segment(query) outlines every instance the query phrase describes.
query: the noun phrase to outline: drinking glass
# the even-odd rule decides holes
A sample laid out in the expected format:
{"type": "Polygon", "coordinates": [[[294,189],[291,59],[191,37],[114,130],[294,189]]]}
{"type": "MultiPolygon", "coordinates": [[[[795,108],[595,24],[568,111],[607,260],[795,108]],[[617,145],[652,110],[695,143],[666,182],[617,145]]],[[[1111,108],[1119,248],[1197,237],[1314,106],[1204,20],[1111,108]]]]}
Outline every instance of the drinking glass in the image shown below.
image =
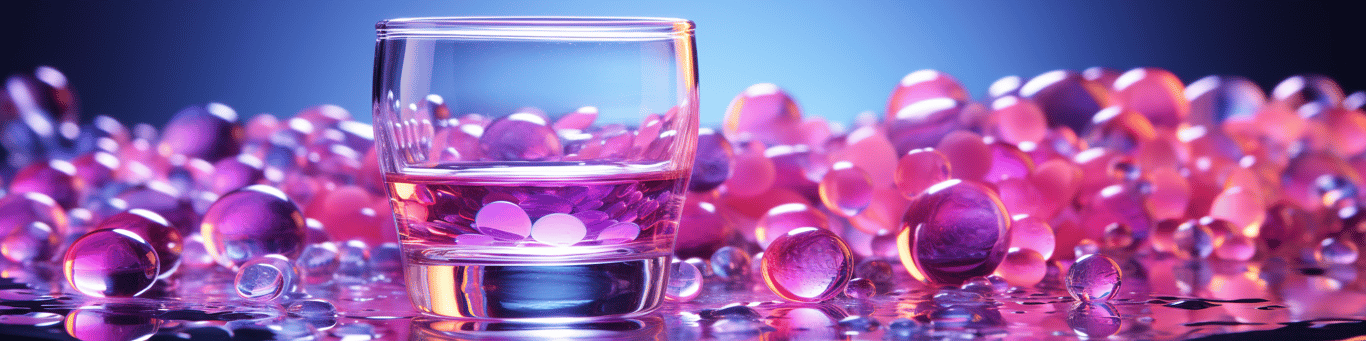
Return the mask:
{"type": "Polygon", "coordinates": [[[492,17],[386,19],[378,23],[373,103],[377,150],[402,245],[407,291],[417,310],[430,315],[468,319],[582,319],[637,316],[656,309],[662,300],[668,266],[695,149],[697,129],[697,78],[692,21],[662,18],[492,17]]]}

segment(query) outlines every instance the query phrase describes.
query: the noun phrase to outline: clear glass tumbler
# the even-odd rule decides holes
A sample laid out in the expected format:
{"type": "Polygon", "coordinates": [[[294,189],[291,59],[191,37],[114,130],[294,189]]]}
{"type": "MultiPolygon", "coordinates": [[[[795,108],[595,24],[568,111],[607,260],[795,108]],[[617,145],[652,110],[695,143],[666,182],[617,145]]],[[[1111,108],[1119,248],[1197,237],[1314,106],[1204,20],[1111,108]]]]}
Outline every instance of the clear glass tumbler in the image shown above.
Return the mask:
{"type": "Polygon", "coordinates": [[[429,315],[476,319],[579,319],[641,315],[659,307],[696,143],[697,125],[697,76],[692,22],[683,19],[629,18],[469,17],[396,19],[378,22],[373,105],[378,157],[386,181],[404,254],[406,288],[417,309],[429,315]]]}

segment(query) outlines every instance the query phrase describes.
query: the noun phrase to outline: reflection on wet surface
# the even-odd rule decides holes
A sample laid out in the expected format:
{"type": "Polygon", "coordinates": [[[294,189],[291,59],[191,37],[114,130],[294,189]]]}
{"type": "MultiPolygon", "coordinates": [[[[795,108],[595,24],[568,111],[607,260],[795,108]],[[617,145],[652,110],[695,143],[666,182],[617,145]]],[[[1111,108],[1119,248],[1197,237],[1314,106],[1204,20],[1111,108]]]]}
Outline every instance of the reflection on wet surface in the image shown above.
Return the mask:
{"type": "Polygon", "coordinates": [[[686,303],[670,302],[655,313],[628,319],[531,323],[492,321],[455,321],[421,316],[413,311],[400,284],[382,281],[359,284],[328,282],[307,284],[278,301],[258,302],[240,299],[232,291],[232,275],[225,270],[203,269],[199,277],[182,276],[158,282],[150,298],[96,299],[71,293],[59,276],[44,268],[8,267],[0,284],[0,334],[9,337],[94,340],[385,339],[434,340],[461,339],[539,339],[796,340],[845,339],[899,340],[952,338],[1021,339],[1081,338],[1146,339],[1340,339],[1366,335],[1366,295],[1356,267],[1319,268],[1275,258],[1262,262],[1191,261],[1165,256],[1142,256],[1121,261],[1125,276],[1118,295],[1105,302],[1080,303],[1067,293],[1056,268],[1035,288],[1006,288],[1000,292],[989,286],[928,288],[897,267],[889,290],[858,300],[845,295],[819,303],[786,302],[773,293],[760,281],[724,281],[710,277],[698,298],[686,303]]]}

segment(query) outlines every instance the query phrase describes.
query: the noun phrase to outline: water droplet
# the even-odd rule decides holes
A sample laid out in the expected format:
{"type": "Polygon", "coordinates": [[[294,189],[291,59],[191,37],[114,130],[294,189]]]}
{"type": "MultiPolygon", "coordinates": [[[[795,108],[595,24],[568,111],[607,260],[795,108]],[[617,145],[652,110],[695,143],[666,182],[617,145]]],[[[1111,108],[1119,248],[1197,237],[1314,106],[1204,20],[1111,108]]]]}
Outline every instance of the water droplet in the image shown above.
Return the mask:
{"type": "Polygon", "coordinates": [[[667,298],[674,301],[683,302],[687,302],[697,297],[700,293],[703,281],[703,275],[693,264],[679,261],[675,258],[670,265],[669,281],[665,293],[667,298]]]}
{"type": "Polygon", "coordinates": [[[243,264],[238,271],[234,281],[236,293],[243,298],[260,301],[270,301],[279,298],[285,293],[295,289],[299,275],[297,270],[289,260],[283,256],[275,254],[271,254],[254,259],[243,264]]]}

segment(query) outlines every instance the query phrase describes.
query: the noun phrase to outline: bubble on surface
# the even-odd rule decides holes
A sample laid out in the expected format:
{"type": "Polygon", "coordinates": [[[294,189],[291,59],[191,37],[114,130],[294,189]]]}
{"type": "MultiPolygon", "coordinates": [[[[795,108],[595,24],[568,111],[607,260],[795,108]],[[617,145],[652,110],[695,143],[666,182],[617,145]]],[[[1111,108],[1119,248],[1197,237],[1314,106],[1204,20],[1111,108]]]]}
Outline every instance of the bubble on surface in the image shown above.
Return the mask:
{"type": "Polygon", "coordinates": [[[495,238],[513,240],[523,239],[530,235],[532,228],[532,223],[528,214],[520,207],[513,203],[505,201],[496,201],[487,204],[479,210],[475,217],[475,226],[484,234],[495,238]]]}
{"type": "Polygon", "coordinates": [[[712,269],[712,273],[719,277],[734,280],[748,280],[750,273],[750,267],[751,257],[747,252],[740,248],[732,246],[725,246],[713,253],[709,263],[712,269]]]}
{"type": "Polygon", "coordinates": [[[1355,263],[1358,258],[1358,247],[1350,240],[1338,237],[1331,237],[1323,239],[1315,250],[1315,257],[1320,263],[1333,265],[1342,264],[1350,264],[1355,263]]]}
{"type": "Polygon", "coordinates": [[[173,274],[180,267],[184,243],[181,235],[177,229],[173,228],[165,218],[154,212],[142,209],[132,209],[107,218],[96,227],[100,229],[123,229],[134,233],[150,244],[157,253],[160,266],[158,278],[166,278],[173,274]]]}
{"type": "Polygon", "coordinates": [[[665,290],[666,298],[673,301],[682,302],[687,302],[692,300],[698,296],[701,292],[703,277],[702,273],[692,264],[674,259],[670,265],[669,281],[665,290]]]}
{"type": "Polygon", "coordinates": [[[903,218],[901,231],[898,235],[898,247],[901,261],[915,278],[935,283],[958,285],[968,278],[991,274],[1005,257],[1009,246],[1010,220],[1004,207],[992,189],[978,183],[954,179],[943,182],[932,187],[916,200],[903,218]]]}
{"type": "MultiPolygon", "coordinates": [[[[561,246],[568,246],[579,242],[586,236],[587,232],[583,222],[574,216],[562,213],[552,213],[544,216],[538,219],[531,227],[530,236],[535,240],[542,243],[561,246]]],[[[481,209],[480,213],[485,212],[481,209]]]]}
{"type": "Polygon", "coordinates": [[[772,291],[787,300],[805,302],[816,302],[830,299],[840,292],[852,277],[854,268],[852,253],[844,241],[831,231],[815,228],[803,228],[794,230],[774,241],[764,253],[762,270],[765,282],[772,291]]]}
{"type": "Polygon", "coordinates": [[[157,277],[159,266],[159,261],[154,248],[136,234],[125,230],[113,229],[102,229],[89,232],[69,246],[63,260],[63,273],[70,287],[85,295],[97,297],[131,297],[139,295],[151,288],[157,277]]]}
{"type": "Polygon", "coordinates": [[[288,257],[297,257],[304,247],[306,235],[303,217],[298,207],[281,190],[265,185],[252,185],[224,195],[205,212],[200,227],[206,248],[220,265],[234,269],[249,260],[269,254],[278,254],[288,257]]]}
{"type": "Polygon", "coordinates": [[[299,274],[293,263],[283,256],[275,254],[270,254],[249,261],[243,264],[237,272],[234,281],[236,294],[240,297],[251,300],[264,301],[270,301],[279,298],[284,294],[294,289],[299,279],[299,274]]]}
{"type": "Polygon", "coordinates": [[[862,169],[850,162],[836,162],[826,174],[820,183],[819,190],[820,196],[825,206],[832,211],[839,213],[847,217],[855,216],[868,207],[872,200],[874,187],[868,174],[862,169]]]}
{"type": "Polygon", "coordinates": [[[1101,302],[1109,300],[1118,292],[1123,275],[1118,264],[1105,255],[1094,254],[1081,257],[1069,268],[1066,277],[1066,285],[1069,293],[1076,299],[1083,302],[1101,302]]]}

